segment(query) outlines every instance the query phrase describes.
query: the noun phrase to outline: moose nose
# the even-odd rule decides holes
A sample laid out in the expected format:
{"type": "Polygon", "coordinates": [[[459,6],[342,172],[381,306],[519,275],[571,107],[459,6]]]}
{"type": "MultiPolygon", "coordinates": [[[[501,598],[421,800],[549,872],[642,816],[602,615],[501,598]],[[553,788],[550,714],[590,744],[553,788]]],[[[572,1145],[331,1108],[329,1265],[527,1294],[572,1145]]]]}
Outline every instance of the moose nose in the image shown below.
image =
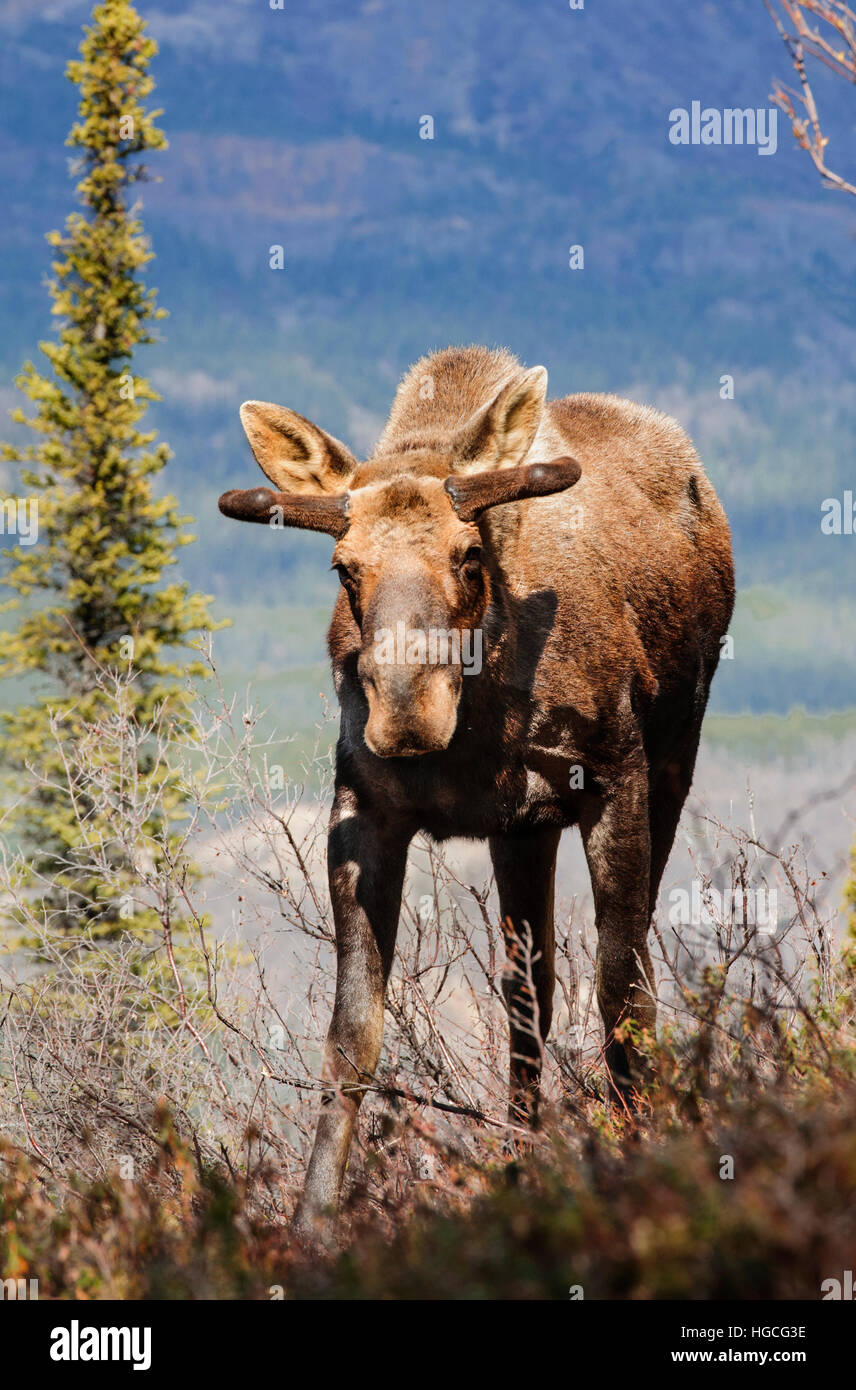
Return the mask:
{"type": "Polygon", "coordinates": [[[382,758],[423,756],[430,753],[443,751],[448,747],[455,729],[456,720],[455,712],[441,725],[429,728],[374,719],[370,716],[365,728],[365,741],[371,752],[382,758]]]}
{"type": "Polygon", "coordinates": [[[451,741],[457,723],[459,683],[454,680],[454,673],[446,670],[422,671],[415,678],[398,669],[390,668],[385,675],[376,670],[364,685],[369,707],[364,733],[365,741],[371,751],[381,757],[412,757],[445,750],[451,741]]]}
{"type": "Polygon", "coordinates": [[[372,733],[367,724],[365,732],[366,744],[375,755],[382,758],[411,758],[445,750],[449,741],[441,738],[430,742],[421,731],[414,730],[392,731],[385,734],[372,733]]]}

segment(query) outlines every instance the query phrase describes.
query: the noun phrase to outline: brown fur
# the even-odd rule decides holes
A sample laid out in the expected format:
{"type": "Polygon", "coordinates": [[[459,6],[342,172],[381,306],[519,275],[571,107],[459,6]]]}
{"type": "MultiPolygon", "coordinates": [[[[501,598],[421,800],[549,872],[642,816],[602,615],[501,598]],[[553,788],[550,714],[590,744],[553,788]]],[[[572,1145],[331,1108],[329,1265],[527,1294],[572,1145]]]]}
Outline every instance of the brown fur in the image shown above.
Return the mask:
{"type": "MultiPolygon", "coordinates": [[[[530,934],[541,1037],[549,1031],[553,990],[553,878],[560,831],[579,825],[590,869],[598,933],[597,992],[606,1032],[606,1058],[613,1089],[628,1097],[646,1074],[637,1032],[656,1026],[646,933],[692,775],[704,709],[734,599],[728,523],[690,441],[673,419],[617,397],[585,394],[543,404],[544,369],[524,370],[509,353],[466,347],[424,357],[402,380],[374,457],[359,465],[316,426],[300,448],[300,417],[279,412],[265,434],[265,406],[253,410],[254,449],[266,472],[281,487],[327,494],[347,476],[347,526],[333,554],[344,581],[328,636],[342,716],[328,866],[339,951],[339,981],[325,1064],[331,1088],[322,1109],[299,1222],[310,1229],[338,1197],[363,1081],[373,1073],[380,1055],[385,983],[392,960],[407,849],[414,832],[489,839],[512,963],[530,934]],[[466,676],[460,664],[383,664],[375,637],[399,621],[411,630],[446,629],[484,633],[483,668],[466,676]],[[506,468],[537,476],[530,464],[577,459],[560,492],[507,504],[506,468]],[[494,508],[473,521],[455,512],[464,484],[443,484],[450,475],[479,473],[478,495],[494,495],[486,471],[497,470],[494,508]]],[[[533,1003],[513,967],[504,982],[510,1015],[512,1120],[536,1122],[541,1049],[519,1018],[533,1003]]]]}

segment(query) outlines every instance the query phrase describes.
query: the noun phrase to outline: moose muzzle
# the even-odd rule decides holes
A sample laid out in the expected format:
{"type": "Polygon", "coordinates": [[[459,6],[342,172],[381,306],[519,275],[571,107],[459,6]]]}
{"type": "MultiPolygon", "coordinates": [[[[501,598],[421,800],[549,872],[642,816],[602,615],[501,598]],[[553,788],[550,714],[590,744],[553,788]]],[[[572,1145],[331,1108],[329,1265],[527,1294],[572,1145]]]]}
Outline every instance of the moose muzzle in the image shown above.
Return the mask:
{"type": "Polygon", "coordinates": [[[472,658],[472,632],[463,633],[450,622],[451,615],[430,575],[419,570],[402,573],[397,567],[378,586],[362,626],[362,647],[357,670],[368,705],[368,716],[364,731],[365,743],[379,757],[411,757],[447,749],[456,728],[466,658],[472,658]]]}
{"type": "Polygon", "coordinates": [[[397,668],[364,670],[361,660],[360,672],[369,708],[364,734],[367,747],[379,757],[412,757],[445,750],[451,741],[457,724],[461,679],[461,667],[434,668],[424,667],[414,671],[397,668]]]}

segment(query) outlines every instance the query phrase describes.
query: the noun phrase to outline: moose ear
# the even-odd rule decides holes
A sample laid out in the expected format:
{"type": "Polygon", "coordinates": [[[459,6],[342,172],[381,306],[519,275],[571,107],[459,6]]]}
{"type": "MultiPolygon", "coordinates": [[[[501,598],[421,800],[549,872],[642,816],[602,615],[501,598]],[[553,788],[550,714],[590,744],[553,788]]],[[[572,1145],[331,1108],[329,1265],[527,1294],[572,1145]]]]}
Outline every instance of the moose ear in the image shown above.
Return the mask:
{"type": "Polygon", "coordinates": [[[345,445],[297,413],[278,405],[248,400],[240,407],[240,417],[255,458],[268,478],[282,491],[310,496],[344,492],[357,465],[357,461],[345,445]]]}
{"type": "Polygon", "coordinates": [[[459,471],[515,467],[524,460],[533,442],[541,420],[546,393],[548,376],[544,366],[537,366],[522,373],[502,388],[494,400],[480,410],[463,428],[455,442],[459,471]]]}

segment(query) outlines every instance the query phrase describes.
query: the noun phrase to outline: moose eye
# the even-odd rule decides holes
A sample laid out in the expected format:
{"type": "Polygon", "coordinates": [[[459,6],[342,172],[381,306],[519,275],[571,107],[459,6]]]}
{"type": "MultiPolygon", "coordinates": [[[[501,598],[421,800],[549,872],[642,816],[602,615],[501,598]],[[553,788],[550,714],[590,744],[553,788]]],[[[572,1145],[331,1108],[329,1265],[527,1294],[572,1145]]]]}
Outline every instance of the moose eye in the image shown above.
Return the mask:
{"type": "Polygon", "coordinates": [[[349,590],[353,588],[355,583],[354,575],[345,565],[338,563],[331,567],[336,571],[343,586],[349,590]]]}
{"type": "Polygon", "coordinates": [[[482,558],[482,547],[478,545],[473,545],[467,550],[460,563],[461,570],[465,577],[470,578],[476,578],[479,574],[481,570],[482,558]]]}
{"type": "Polygon", "coordinates": [[[357,574],[344,564],[336,562],[331,565],[331,569],[336,571],[356,622],[361,623],[360,588],[357,574]]]}

